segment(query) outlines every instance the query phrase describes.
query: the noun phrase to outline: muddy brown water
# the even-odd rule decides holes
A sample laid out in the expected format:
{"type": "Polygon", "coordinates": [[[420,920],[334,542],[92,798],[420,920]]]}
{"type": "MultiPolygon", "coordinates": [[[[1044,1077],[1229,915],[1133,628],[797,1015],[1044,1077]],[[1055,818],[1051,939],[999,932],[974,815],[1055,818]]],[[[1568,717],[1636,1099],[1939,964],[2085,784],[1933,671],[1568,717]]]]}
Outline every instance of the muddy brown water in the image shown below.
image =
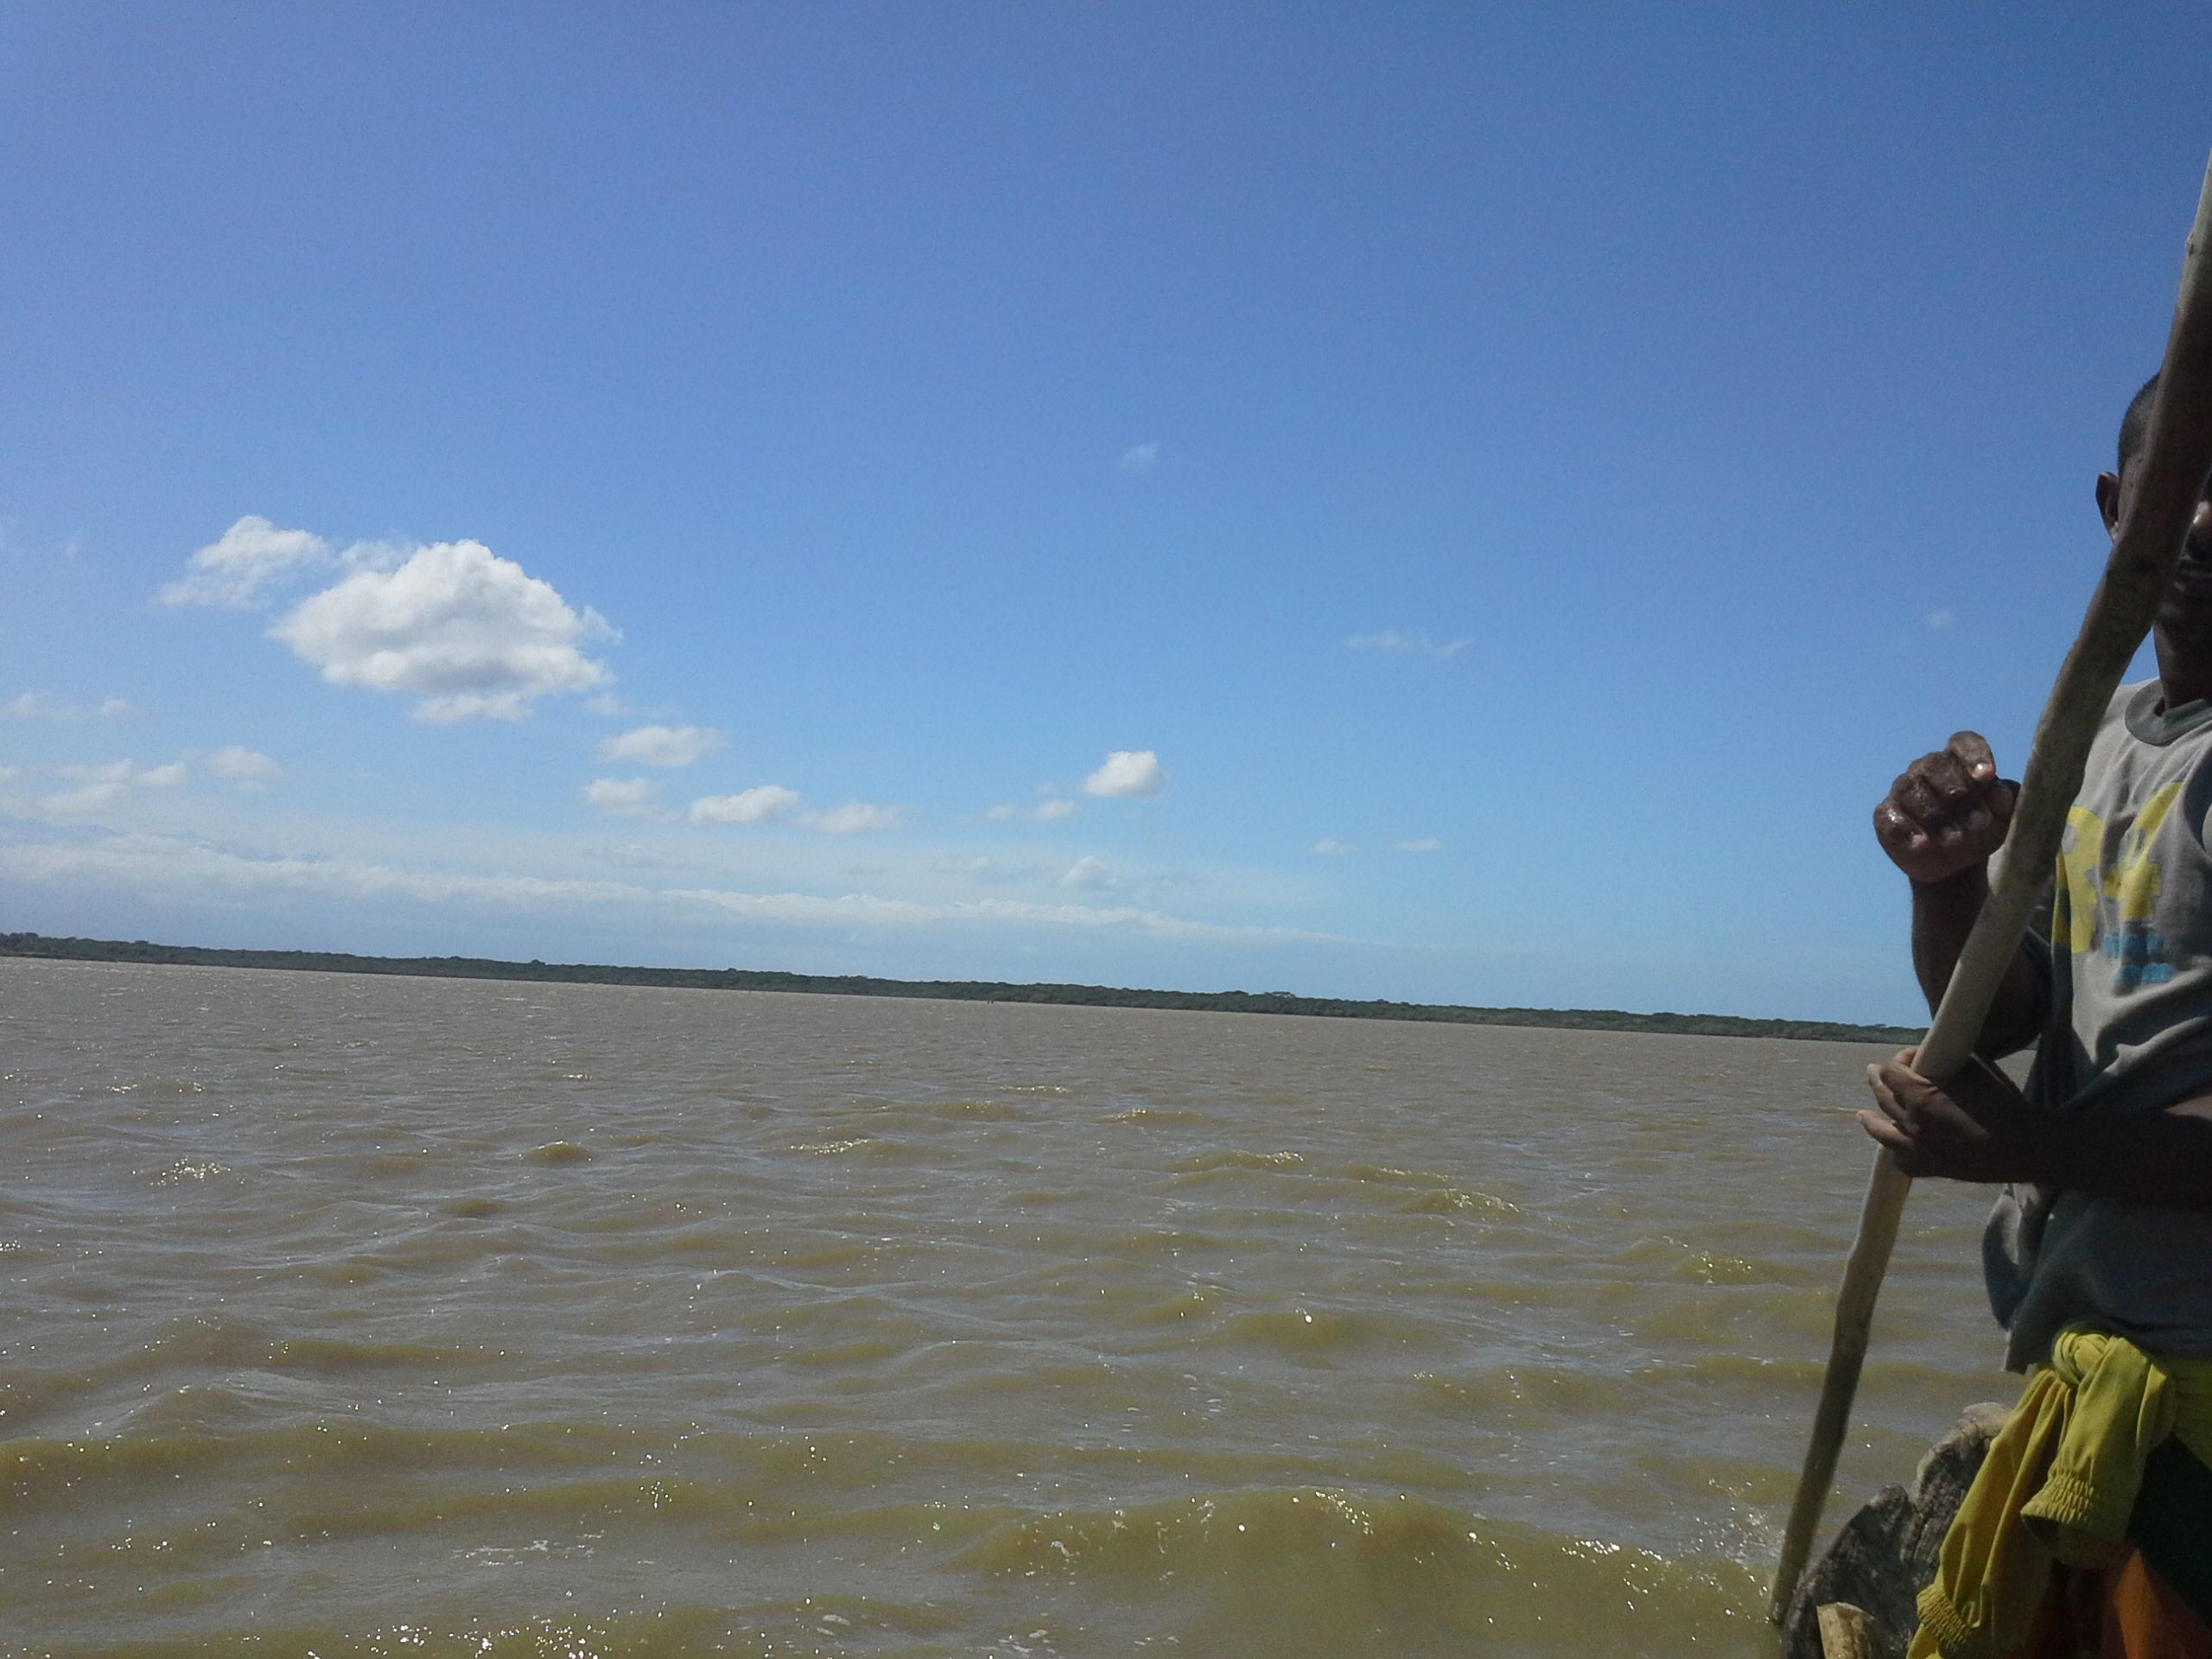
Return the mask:
{"type": "MultiPolygon", "coordinates": [[[[1870,1048],[1837,1045],[1150,1012],[0,961],[0,1650],[9,1654],[1095,1656],[1771,1655],[1764,1599],[1825,1354],[1832,1297],[1869,1162],[1850,1116],[1870,1048]]],[[[1913,1195],[1839,1484],[1852,1497],[1899,1477],[1967,1402],[2008,1394],[1974,1266],[1983,1194],[1930,1182],[1913,1195]]]]}

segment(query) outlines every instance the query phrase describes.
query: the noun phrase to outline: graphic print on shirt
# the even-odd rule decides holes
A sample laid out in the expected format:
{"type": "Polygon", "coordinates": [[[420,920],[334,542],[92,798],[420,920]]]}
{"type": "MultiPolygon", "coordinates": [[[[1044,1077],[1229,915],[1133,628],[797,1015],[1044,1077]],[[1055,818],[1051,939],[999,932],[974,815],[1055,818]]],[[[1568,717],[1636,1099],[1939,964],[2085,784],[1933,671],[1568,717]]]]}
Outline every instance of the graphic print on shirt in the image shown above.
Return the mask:
{"type": "Polygon", "coordinates": [[[2113,838],[2100,816],[2077,803],[2068,813],[2070,842],[2059,853],[2052,935],[2077,957],[2095,950],[2113,964],[2116,990],[2171,981],[2174,971],[2166,954],[2166,941],[2155,925],[2154,912],[2162,881],[2161,864],[2151,855],[2151,846],[2183,788],[2177,780],[2158,789],[2126,830],[2113,838]]]}

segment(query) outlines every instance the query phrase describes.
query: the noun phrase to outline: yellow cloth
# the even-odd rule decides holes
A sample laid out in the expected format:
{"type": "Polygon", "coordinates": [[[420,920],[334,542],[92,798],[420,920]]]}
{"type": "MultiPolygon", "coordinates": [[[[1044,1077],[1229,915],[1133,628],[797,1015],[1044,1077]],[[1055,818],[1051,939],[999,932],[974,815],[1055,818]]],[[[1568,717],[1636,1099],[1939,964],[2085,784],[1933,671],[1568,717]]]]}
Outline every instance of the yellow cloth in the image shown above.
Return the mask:
{"type": "Polygon", "coordinates": [[[2123,1541],[2149,1452],[2171,1433],[2202,1460],[2212,1464],[2212,1360],[2157,1360],[2126,1338],[2073,1326],[2056,1338],[2050,1363],[2032,1371],[2019,1403],[1995,1440],[1942,1546],[1936,1578],[1918,1597],[1919,1624],[1908,1659],[2002,1659],[2027,1642],[2055,1564],[2089,1569],[2109,1561],[2123,1541]]]}

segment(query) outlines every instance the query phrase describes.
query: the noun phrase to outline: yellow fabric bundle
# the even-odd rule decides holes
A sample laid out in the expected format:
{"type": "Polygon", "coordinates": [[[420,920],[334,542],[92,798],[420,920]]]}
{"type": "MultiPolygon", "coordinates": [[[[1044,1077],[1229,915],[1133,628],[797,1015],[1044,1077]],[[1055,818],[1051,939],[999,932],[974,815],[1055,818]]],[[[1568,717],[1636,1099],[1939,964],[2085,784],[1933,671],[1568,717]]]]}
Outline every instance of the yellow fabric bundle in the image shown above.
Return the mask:
{"type": "Polygon", "coordinates": [[[2212,1360],[2157,1360],[2124,1338],[2072,1326],[2057,1337],[2050,1364],[2035,1368],[2017,1408],[1992,1446],[1942,1546],[1936,1578],[1919,1596],[1920,1624],[1909,1659],[2001,1659],[2026,1643],[2055,1565],[2094,1569],[2113,1559],[2122,1544],[2151,1451],[2172,1433],[2201,1460],[2212,1464],[2212,1360]]]}

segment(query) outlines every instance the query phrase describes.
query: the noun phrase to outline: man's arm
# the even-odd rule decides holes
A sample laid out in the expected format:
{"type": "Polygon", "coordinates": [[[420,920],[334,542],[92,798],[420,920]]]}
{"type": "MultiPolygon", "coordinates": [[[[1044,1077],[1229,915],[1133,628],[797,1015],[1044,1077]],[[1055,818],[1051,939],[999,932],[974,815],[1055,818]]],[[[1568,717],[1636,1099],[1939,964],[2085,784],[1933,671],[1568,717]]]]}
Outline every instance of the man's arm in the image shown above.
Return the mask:
{"type": "MultiPolygon", "coordinates": [[[[1940,1001],[1969,933],[1989,894],[1986,867],[2008,831],[2018,786],[2000,778],[1987,744],[1977,733],[1961,732],[1942,750],[1923,756],[1901,773],[1873,813],[1877,840],[1912,884],[1911,948],[1915,969],[1931,1012],[1940,1001]]],[[[1975,1047],[1978,1052],[1999,1056],[2034,1041],[2044,1024],[2046,986],[2031,948],[2024,944],[1999,988],[1975,1047]]]]}
{"type": "Polygon", "coordinates": [[[1971,1066],[1940,1088],[1910,1070],[1910,1050],[1885,1065],[1868,1068],[1878,1110],[1859,1114],[1870,1135],[1894,1151],[1905,1173],[1981,1182],[2019,1181],[2078,1190],[2145,1204],[2197,1210],[2212,1209],[2212,1096],[2189,1099],[2152,1112],[2055,1114],[2035,1112],[1995,1071],[1971,1066]]]}
{"type": "MultiPolygon", "coordinates": [[[[1939,883],[1912,885],[1911,949],[1914,969],[1931,1013],[1937,1007],[1969,934],[1991,891],[1984,864],[1978,864],[1939,883]]],[[[2036,946],[2024,940],[1998,989],[1975,1046],[1975,1052],[1995,1058],[2034,1044],[2046,1025],[2047,980],[2034,955],[2036,946]]]]}

